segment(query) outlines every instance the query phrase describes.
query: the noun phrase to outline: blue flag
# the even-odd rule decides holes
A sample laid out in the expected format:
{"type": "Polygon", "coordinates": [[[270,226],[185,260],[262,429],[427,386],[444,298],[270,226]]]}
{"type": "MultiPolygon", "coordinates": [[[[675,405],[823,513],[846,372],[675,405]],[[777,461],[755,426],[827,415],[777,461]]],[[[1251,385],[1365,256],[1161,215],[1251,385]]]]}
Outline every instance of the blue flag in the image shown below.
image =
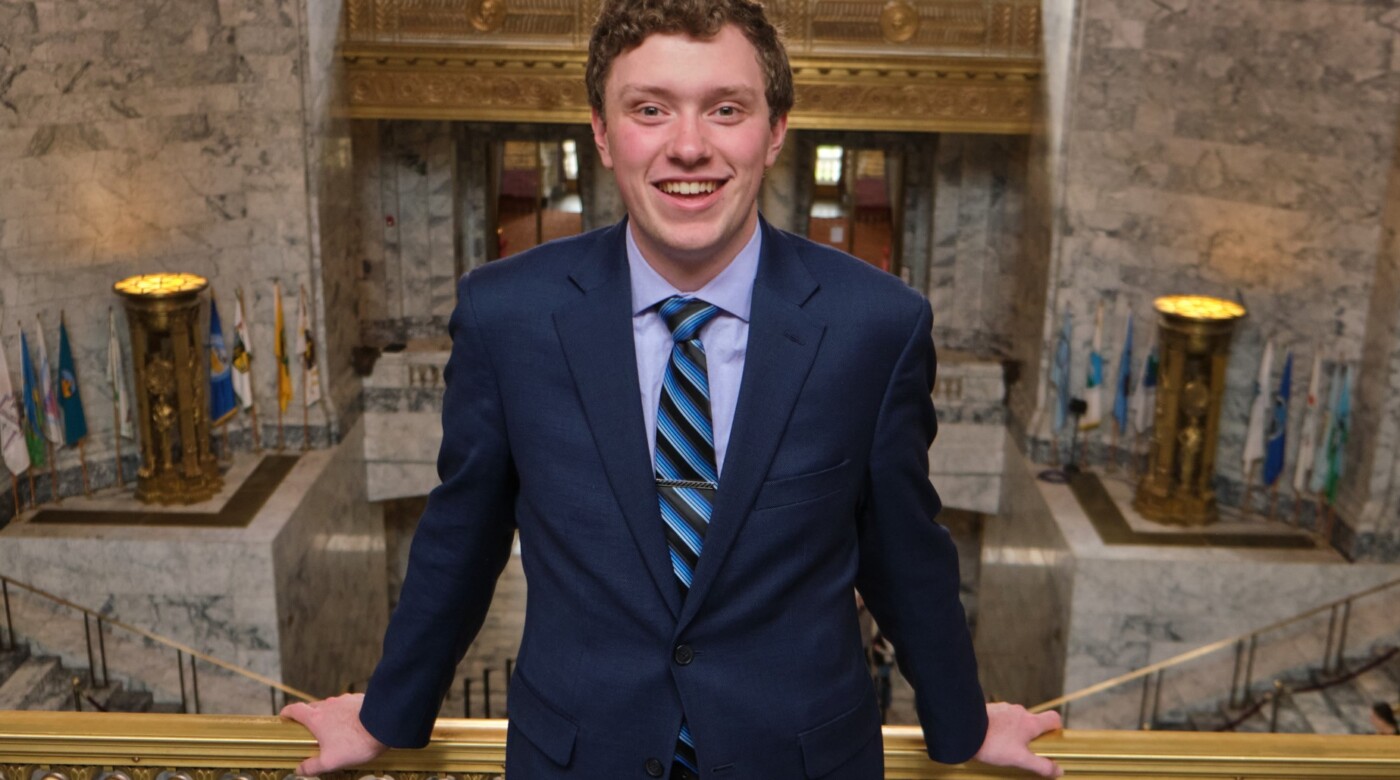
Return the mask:
{"type": "Polygon", "coordinates": [[[1351,402],[1351,376],[1349,366],[1341,366],[1340,375],[1335,381],[1341,383],[1336,406],[1332,417],[1326,452],[1327,459],[1325,495],[1329,504],[1335,504],[1340,481],[1344,468],[1344,450],[1349,437],[1349,421],[1351,402]]]}
{"type": "Polygon", "coordinates": [[[25,436],[32,466],[37,468],[45,465],[47,461],[41,410],[43,406],[42,390],[31,358],[27,335],[21,329],[21,339],[23,390],[25,418],[25,436]]]}
{"type": "Polygon", "coordinates": [[[210,373],[210,418],[213,425],[221,424],[231,418],[237,411],[238,401],[233,385],[232,368],[224,340],[221,322],[215,302],[211,296],[209,347],[210,373]]]}
{"type": "Polygon", "coordinates": [[[1057,434],[1064,430],[1069,415],[1070,388],[1070,364],[1071,360],[1070,345],[1072,326],[1072,317],[1067,307],[1066,309],[1062,329],[1056,343],[1052,373],[1052,381],[1056,390],[1054,430],[1057,434]]]}
{"type": "Polygon", "coordinates": [[[59,382],[59,404],[63,413],[65,444],[70,447],[77,445],[87,434],[88,430],[80,397],[75,365],[65,324],[61,319],[60,328],[59,382]]]}
{"type": "Polygon", "coordinates": [[[1127,434],[1129,409],[1129,398],[1132,392],[1131,381],[1133,330],[1133,318],[1129,312],[1127,328],[1118,367],[1114,406],[1113,412],[1119,435],[1127,434]]]}
{"type": "Polygon", "coordinates": [[[1273,397],[1272,412],[1267,428],[1264,473],[1264,484],[1274,486],[1284,467],[1289,404],[1291,395],[1291,378],[1293,357],[1290,351],[1285,361],[1278,388],[1273,397]]]}

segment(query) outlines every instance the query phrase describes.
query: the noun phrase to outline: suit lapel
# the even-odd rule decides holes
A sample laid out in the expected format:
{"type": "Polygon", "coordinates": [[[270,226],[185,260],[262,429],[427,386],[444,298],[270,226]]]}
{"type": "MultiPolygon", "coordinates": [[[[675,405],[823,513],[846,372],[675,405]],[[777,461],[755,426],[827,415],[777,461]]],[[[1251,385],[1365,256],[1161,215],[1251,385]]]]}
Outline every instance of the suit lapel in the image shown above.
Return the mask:
{"type": "Polygon", "coordinates": [[[818,288],[786,237],[761,221],[764,232],[759,268],[753,292],[748,343],[735,415],[713,513],[692,585],[681,612],[678,629],[682,631],[698,611],[748,515],[750,508],[766,475],[823,336],[826,326],[800,307],[818,288]]]}
{"type": "Polygon", "coordinates": [[[610,484],[641,555],[659,591],[674,616],[680,613],[680,597],[669,560],[642,414],[631,313],[630,279],[626,269],[625,221],[601,236],[597,250],[570,277],[584,296],[554,313],[555,326],[610,484]]]}

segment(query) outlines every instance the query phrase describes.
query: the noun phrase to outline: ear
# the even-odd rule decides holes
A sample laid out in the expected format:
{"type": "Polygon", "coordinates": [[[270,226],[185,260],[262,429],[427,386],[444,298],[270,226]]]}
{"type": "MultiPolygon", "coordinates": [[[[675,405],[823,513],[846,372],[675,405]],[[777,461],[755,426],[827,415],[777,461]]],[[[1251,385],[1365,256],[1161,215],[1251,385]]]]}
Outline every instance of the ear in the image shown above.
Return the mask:
{"type": "Polygon", "coordinates": [[[606,121],[600,112],[596,108],[591,110],[591,124],[596,148],[605,167],[612,170],[613,164],[609,149],[606,128],[606,121]]]}
{"type": "Polygon", "coordinates": [[[771,168],[775,163],[784,145],[788,120],[788,116],[784,113],[776,122],[772,123],[770,143],[766,159],[765,168],[771,168]]]}

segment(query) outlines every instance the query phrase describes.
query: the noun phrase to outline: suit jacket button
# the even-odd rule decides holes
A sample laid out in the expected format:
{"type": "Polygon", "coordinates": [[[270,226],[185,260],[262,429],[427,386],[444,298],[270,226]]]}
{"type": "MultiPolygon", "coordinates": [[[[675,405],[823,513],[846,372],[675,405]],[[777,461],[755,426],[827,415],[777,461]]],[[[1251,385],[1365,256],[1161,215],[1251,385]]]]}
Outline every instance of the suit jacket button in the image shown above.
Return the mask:
{"type": "Polygon", "coordinates": [[[683,666],[689,665],[694,659],[694,651],[689,645],[683,644],[677,646],[674,651],[673,658],[676,664],[683,666]]]}
{"type": "Polygon", "coordinates": [[[664,767],[661,761],[654,757],[646,760],[644,767],[647,774],[652,777],[658,778],[662,776],[664,772],[664,767]]]}

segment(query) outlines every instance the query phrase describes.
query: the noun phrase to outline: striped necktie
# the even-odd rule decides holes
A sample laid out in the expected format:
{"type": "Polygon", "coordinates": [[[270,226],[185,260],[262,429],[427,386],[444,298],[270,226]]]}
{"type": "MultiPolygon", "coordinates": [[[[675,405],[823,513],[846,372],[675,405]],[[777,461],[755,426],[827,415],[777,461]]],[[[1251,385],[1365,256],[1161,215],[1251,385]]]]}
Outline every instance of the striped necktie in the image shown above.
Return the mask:
{"type": "MultiPolygon", "coordinates": [[[[683,596],[689,591],[711,515],[718,478],[715,453],[706,358],[699,332],[719,311],[714,306],[693,298],[673,297],[663,303],[659,312],[673,335],[673,346],[662,384],[656,427],[655,476],[660,507],[673,569],[683,596]]],[[[698,777],[698,766],[693,741],[684,718],[676,746],[672,775],[675,780],[698,777]]]]}

